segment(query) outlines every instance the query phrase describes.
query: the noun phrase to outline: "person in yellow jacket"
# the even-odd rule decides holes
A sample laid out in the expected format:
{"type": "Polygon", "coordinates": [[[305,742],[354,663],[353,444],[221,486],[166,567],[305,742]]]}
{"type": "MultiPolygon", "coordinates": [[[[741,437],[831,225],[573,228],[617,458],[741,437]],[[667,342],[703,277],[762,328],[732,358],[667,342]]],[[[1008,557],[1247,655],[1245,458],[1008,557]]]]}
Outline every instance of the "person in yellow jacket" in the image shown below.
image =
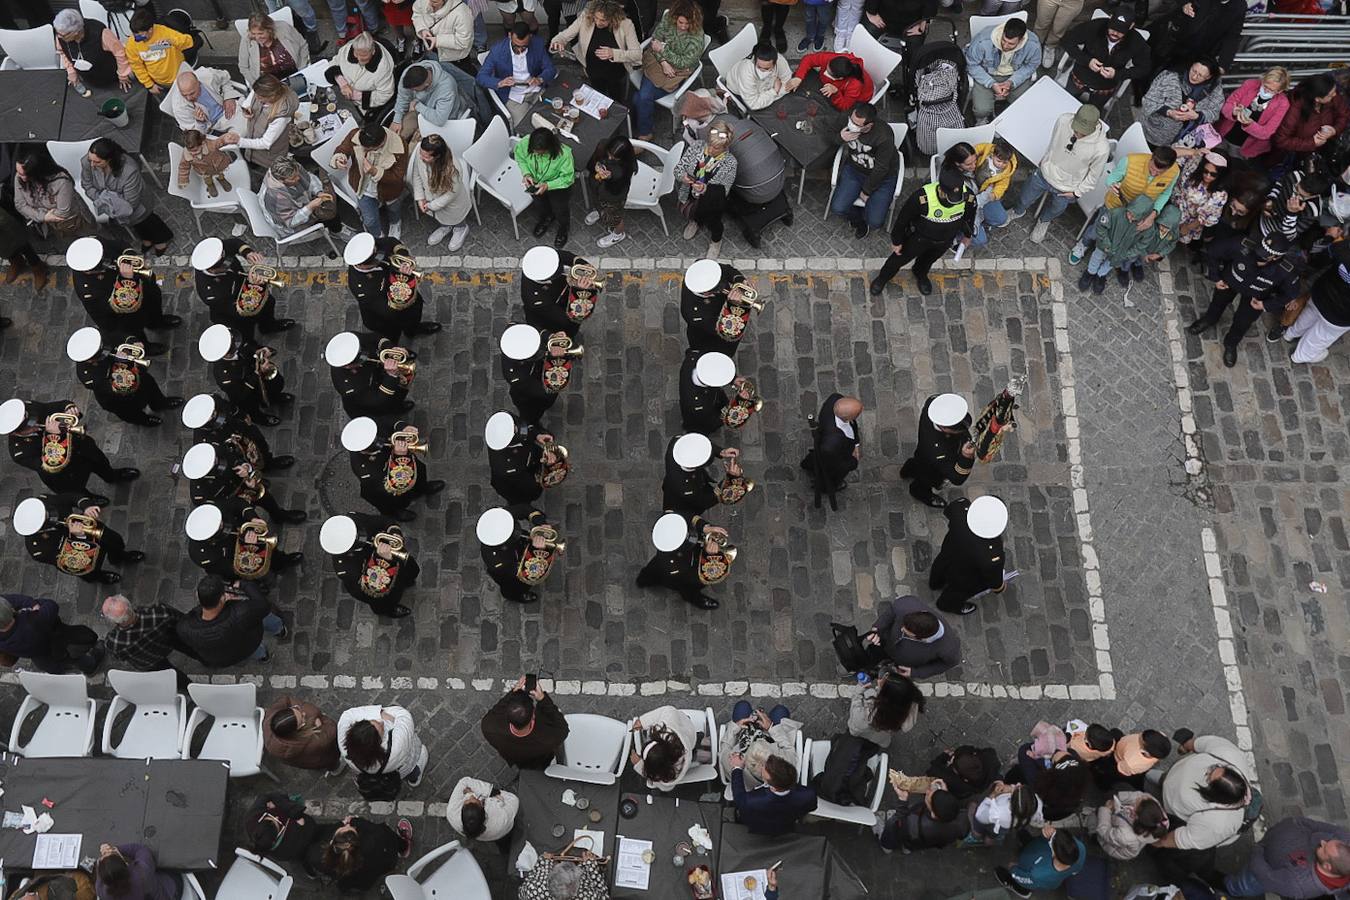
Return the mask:
{"type": "Polygon", "coordinates": [[[147,7],[142,7],[132,17],[130,23],[131,34],[126,40],[126,55],[134,75],[151,94],[159,96],[171,86],[185,60],[184,53],[193,47],[193,37],[156,23],[154,13],[147,7]]]}
{"type": "MultiPolygon", "coordinates": [[[[1138,196],[1145,195],[1152,200],[1152,208],[1140,227],[1141,231],[1152,227],[1157,218],[1170,199],[1180,173],[1176,150],[1170,146],[1159,146],[1151,153],[1129,154],[1119,159],[1105,181],[1107,189],[1103,204],[1108,210],[1126,206],[1138,196]]],[[[1100,217],[1093,215],[1091,224],[1071,249],[1068,260],[1071,265],[1077,265],[1087,253],[1088,244],[1096,239],[1096,224],[1100,217]]]]}
{"type": "Polygon", "coordinates": [[[1017,155],[1013,147],[1001,138],[996,138],[990,143],[975,144],[975,167],[970,176],[974,183],[979,211],[976,220],[975,232],[971,241],[971,247],[984,246],[988,241],[988,230],[1005,227],[1009,221],[1008,213],[1001,201],[1009,186],[1018,166],[1017,155]]]}

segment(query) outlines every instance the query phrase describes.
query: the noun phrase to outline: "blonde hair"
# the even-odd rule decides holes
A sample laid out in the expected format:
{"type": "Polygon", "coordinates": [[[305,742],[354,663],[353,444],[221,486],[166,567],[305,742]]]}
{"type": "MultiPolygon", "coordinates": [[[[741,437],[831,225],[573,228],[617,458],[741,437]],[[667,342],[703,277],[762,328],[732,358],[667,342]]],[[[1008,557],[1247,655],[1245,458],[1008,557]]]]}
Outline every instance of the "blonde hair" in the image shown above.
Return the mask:
{"type": "Polygon", "coordinates": [[[275,21],[269,15],[261,13],[255,13],[249,16],[247,23],[247,31],[251,32],[255,30],[260,30],[266,32],[274,41],[276,37],[275,21]]]}
{"type": "Polygon", "coordinates": [[[592,0],[587,5],[584,12],[588,22],[593,23],[596,14],[603,14],[610,23],[611,27],[616,26],[627,18],[623,4],[612,0],[592,0]]]}
{"type": "Polygon", "coordinates": [[[1279,81],[1281,91],[1288,89],[1290,82],[1290,76],[1288,71],[1285,67],[1279,66],[1274,66],[1267,70],[1261,77],[1262,83],[1270,79],[1275,79],[1279,81]]]}

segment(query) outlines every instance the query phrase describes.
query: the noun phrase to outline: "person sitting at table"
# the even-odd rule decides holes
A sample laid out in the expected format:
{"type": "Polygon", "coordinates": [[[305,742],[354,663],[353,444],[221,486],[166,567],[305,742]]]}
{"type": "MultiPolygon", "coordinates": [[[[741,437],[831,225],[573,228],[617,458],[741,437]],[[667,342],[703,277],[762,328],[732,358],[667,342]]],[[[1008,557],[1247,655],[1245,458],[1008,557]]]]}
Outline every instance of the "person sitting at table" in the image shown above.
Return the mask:
{"type": "Polygon", "coordinates": [[[251,95],[239,106],[243,120],[239,128],[226,136],[226,143],[241,148],[248,162],[265,169],[273,162],[289,153],[291,132],[294,125],[294,115],[300,104],[299,97],[288,84],[271,75],[263,75],[253,83],[251,95]]]}
{"type": "Polygon", "coordinates": [[[105,843],[100,846],[100,854],[95,867],[96,893],[99,900],[178,900],[181,892],[181,881],[176,875],[158,871],[153,853],[148,847],[137,843],[114,845],[105,843]]]}
{"type": "Polygon", "coordinates": [[[806,55],[800,62],[786,86],[787,91],[795,91],[809,72],[816,71],[822,83],[820,93],[837,109],[843,111],[851,109],[856,102],[871,101],[874,91],[873,81],[866,71],[860,58],[850,53],[838,53],[823,51],[806,55]]]}
{"type": "Polygon", "coordinates": [[[635,719],[631,728],[635,735],[629,760],[634,770],[662,792],[672,790],[680,778],[690,767],[699,736],[697,729],[686,715],[670,704],[657,708],[635,719]]]}
{"type": "Polygon", "coordinates": [[[321,825],[312,817],[307,815],[304,802],[283,793],[275,792],[258,797],[244,822],[244,830],[250,849],[262,856],[281,862],[299,862],[303,860],[321,825]]]}
{"type": "Polygon", "coordinates": [[[409,155],[407,147],[399,135],[374,122],[370,122],[358,130],[351,131],[339,145],[332,159],[333,167],[347,172],[349,186],[358,199],[358,210],[365,231],[377,236],[386,235],[396,238],[401,236],[401,206],[409,155]],[[388,224],[387,233],[381,223],[381,208],[386,213],[388,224]]]}
{"type": "Polygon", "coordinates": [[[308,46],[297,30],[284,20],[275,20],[269,15],[255,13],[248,18],[246,37],[240,41],[238,55],[238,66],[245,83],[254,83],[262,75],[272,75],[280,80],[295,74],[309,65],[310,57],[308,46]]]}
{"type": "MultiPolygon", "coordinates": [[[[32,272],[34,279],[34,289],[39,292],[45,289],[50,277],[50,270],[29,242],[29,237],[22,221],[0,207],[0,257],[6,258],[8,265],[0,283],[11,284],[25,271],[32,272]]],[[[12,324],[11,320],[0,317],[0,331],[12,324]]]]}
{"type": "Polygon", "coordinates": [[[701,227],[708,227],[710,242],[705,257],[714,259],[718,257],[724,229],[723,220],[729,193],[735,183],[738,161],[730,151],[733,125],[726,119],[717,119],[709,126],[705,140],[692,143],[683,153],[674,171],[677,188],[677,201],[680,209],[690,219],[683,232],[684,240],[693,240],[701,227]]]}
{"type": "Polygon", "coordinates": [[[14,205],[21,217],[44,238],[55,237],[73,238],[94,228],[94,221],[83,200],[76,191],[73,177],[56,163],[44,144],[31,144],[19,152],[15,160],[14,205]]]}
{"type": "Polygon", "coordinates": [[[476,74],[477,64],[471,55],[474,45],[474,33],[475,11],[463,0],[414,0],[412,7],[413,26],[424,47],[441,62],[459,65],[472,74],[476,74]]]}
{"type": "Polygon", "coordinates": [[[580,861],[541,859],[525,876],[517,895],[518,900],[609,900],[610,894],[606,875],[600,866],[599,858],[589,850],[582,850],[580,861]]]}
{"type": "Polygon", "coordinates": [[[343,760],[359,773],[397,773],[411,788],[420,784],[429,756],[428,750],[416,733],[414,719],[406,709],[398,706],[382,707],[375,704],[348,709],[341,714],[337,727],[338,740],[343,760]]]}
{"type": "Polygon", "coordinates": [[[94,880],[84,870],[76,869],[70,871],[40,874],[23,882],[22,886],[7,896],[9,900],[96,900],[94,880]]]}
{"type": "Polygon", "coordinates": [[[325,71],[324,76],[329,83],[336,86],[343,97],[359,106],[361,116],[368,122],[378,121],[384,109],[393,99],[396,89],[395,61],[392,51],[382,46],[366,30],[338,50],[334,64],[325,71]]]}
{"type": "Polygon", "coordinates": [[[971,105],[976,125],[983,125],[992,118],[997,102],[1011,103],[1033,85],[1042,55],[1040,41],[1034,33],[1029,32],[1025,20],[1012,18],[984,30],[973,36],[965,51],[968,72],[971,78],[971,105]]]}
{"type": "Polygon", "coordinates": [[[830,206],[830,212],[846,219],[854,228],[855,237],[862,239],[871,230],[884,228],[887,213],[893,200],[899,175],[900,155],[894,143],[894,133],[885,122],[878,123],[878,108],[868,101],[859,101],[852,106],[844,126],[838,134],[843,151],[836,188],[830,206]],[[865,203],[861,209],[853,204],[860,199],[865,203]]]}
{"type": "Polygon", "coordinates": [[[395,830],[382,823],[376,823],[360,817],[346,816],[340,824],[321,826],[306,854],[305,868],[312,875],[342,891],[359,892],[373,889],[398,866],[400,858],[410,857],[413,844],[413,827],[407,818],[399,819],[395,830]]]}
{"type": "Polygon", "coordinates": [[[186,60],[184,53],[193,48],[193,37],[157,23],[153,7],[145,6],[137,9],[130,18],[129,25],[131,33],[125,41],[125,51],[133,73],[141,84],[153,95],[158,97],[171,85],[186,60]]]}
{"type": "Polygon", "coordinates": [[[464,163],[456,159],[442,136],[438,134],[429,134],[420,141],[417,152],[412,158],[411,185],[414,200],[421,212],[434,218],[438,224],[429,237],[428,242],[432,247],[449,237],[447,249],[457,251],[463,246],[470,229],[467,218],[472,209],[472,196],[469,184],[469,174],[464,163]]]}
{"type": "Polygon", "coordinates": [[[226,70],[203,67],[183,72],[176,77],[177,94],[171,96],[169,111],[180,130],[195,130],[207,134],[225,134],[233,130],[237,122],[240,95],[226,70]]]}
{"type": "Polygon", "coordinates": [[[322,179],[300,166],[293,157],[283,156],[271,165],[263,179],[261,195],[263,213],[268,222],[284,236],[292,235],[319,221],[333,235],[350,236],[351,229],[343,224],[334,192],[322,179]]]}
{"type": "Polygon", "coordinates": [[[752,111],[766,108],[786,94],[792,71],[787,59],[768,42],[762,41],[754,46],[750,55],[734,64],[726,75],[725,82],[727,88],[747,109],[752,111]]]}
{"type": "Polygon", "coordinates": [[[476,77],[477,83],[486,90],[494,91],[509,111],[512,128],[519,126],[525,120],[539,91],[556,77],[557,71],[549,55],[545,42],[523,22],[517,22],[503,39],[490,48],[476,77]]]}
{"type": "Polygon", "coordinates": [[[91,144],[90,149],[81,162],[81,183],[97,214],[107,215],[110,221],[131,229],[140,240],[142,253],[164,254],[174,234],[161,217],[146,208],[143,201],[144,181],[140,166],[121,146],[108,138],[98,138],[91,144]]]}
{"type": "Polygon", "coordinates": [[[601,248],[607,248],[626,239],[624,213],[631,182],[638,166],[634,146],[623,134],[617,134],[604,144],[598,145],[588,165],[588,175],[595,183],[595,210],[588,212],[584,220],[587,225],[601,224],[607,231],[596,243],[601,248]]]}
{"type": "Polygon", "coordinates": [[[566,244],[570,229],[570,199],[575,178],[575,164],[570,146],[564,145],[557,132],[541,126],[515,144],[513,156],[521,172],[526,191],[534,196],[531,206],[536,211],[537,221],[532,233],[535,238],[542,237],[556,220],[557,226],[554,242],[555,247],[561,248],[566,244]]]}
{"type": "Polygon", "coordinates": [[[84,18],[75,9],[62,9],[56,14],[53,24],[56,35],[56,48],[70,85],[75,86],[81,83],[94,87],[107,88],[119,86],[125,93],[131,86],[132,70],[121,41],[113,31],[97,20],[84,18]]]}
{"type": "Polygon", "coordinates": [[[452,790],[447,803],[446,816],[452,828],[467,838],[486,842],[497,841],[510,836],[519,807],[519,799],[515,794],[501,789],[488,782],[466,776],[460,779],[452,790]]]}
{"type": "Polygon", "coordinates": [[[556,757],[570,732],[567,721],[550,696],[536,684],[532,692],[525,692],[526,680],[524,676],[482,717],[480,728],[486,742],[495,749],[506,763],[522,769],[545,769],[556,757]]]}
{"type": "Polygon", "coordinates": [[[816,809],[818,802],[816,792],[813,788],[797,784],[798,776],[796,767],[782,757],[770,756],[763,764],[767,781],[756,788],[747,790],[744,781],[744,757],[739,753],[733,753],[730,758],[732,768],[731,785],[737,820],[753,834],[780,835],[790,832],[799,820],[816,809]]]}
{"type": "Polygon", "coordinates": [[[268,706],[263,715],[264,729],[263,735],[264,749],[270,755],[296,768],[331,772],[341,765],[340,751],[337,740],[337,723],[311,702],[297,699],[284,692],[268,706]]]}
{"type": "Polygon", "coordinates": [[[626,98],[629,84],[628,72],[641,66],[643,52],[633,23],[626,15],[623,5],[615,0],[591,0],[571,25],[552,39],[550,50],[555,53],[566,54],[569,43],[576,41],[572,54],[585,70],[587,83],[595,90],[619,102],[626,98]]]}
{"type": "Polygon", "coordinates": [[[674,0],[659,22],[641,59],[643,76],[634,101],[634,126],[640,140],[650,140],[653,134],[655,106],[658,99],[679,88],[699,64],[705,45],[701,8],[691,0],[674,0]]]}
{"type": "Polygon", "coordinates": [[[177,184],[180,189],[186,189],[193,173],[202,179],[208,197],[215,198],[220,191],[229,192],[234,189],[225,176],[233,158],[222,149],[228,145],[224,137],[207,137],[199,130],[189,129],[180,132],[180,140],[183,150],[177,173],[177,184]]]}
{"type": "Polygon", "coordinates": [[[1120,8],[1110,18],[1090,19],[1072,27],[1064,37],[1062,45],[1073,64],[1066,87],[1079,102],[1092,103],[1100,108],[1109,101],[1123,81],[1146,77],[1150,70],[1151,60],[1149,45],[1135,30],[1133,13],[1128,8],[1120,8]]]}
{"type": "Polygon", "coordinates": [[[468,109],[466,98],[462,98],[455,79],[436,61],[412,62],[404,71],[399,83],[390,128],[395,134],[412,137],[419,132],[418,114],[434,126],[442,126],[452,119],[458,119],[468,109]]]}

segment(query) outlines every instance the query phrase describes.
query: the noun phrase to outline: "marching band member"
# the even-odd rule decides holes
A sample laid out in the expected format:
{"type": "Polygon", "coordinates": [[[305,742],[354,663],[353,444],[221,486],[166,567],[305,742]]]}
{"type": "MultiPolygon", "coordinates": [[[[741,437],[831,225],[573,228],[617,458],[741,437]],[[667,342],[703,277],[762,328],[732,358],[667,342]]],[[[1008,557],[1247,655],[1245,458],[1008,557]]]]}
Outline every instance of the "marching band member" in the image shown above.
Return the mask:
{"type": "Polygon", "coordinates": [[[508,384],[509,393],[521,416],[528,423],[537,423],[556,401],[559,395],[570,383],[574,359],[582,357],[585,350],[562,331],[546,335],[530,325],[513,323],[506,328],[500,340],[503,374],[508,384]]]}
{"type": "Polygon", "coordinates": [[[195,507],[188,515],[185,524],[190,559],[206,572],[228,580],[240,579],[247,581],[261,580],[273,572],[280,572],[298,565],[303,560],[303,554],[282,552],[277,549],[278,537],[269,533],[268,523],[257,515],[253,507],[234,502],[219,505],[208,503],[195,507]]]}
{"type": "Polygon", "coordinates": [[[519,515],[501,507],[493,507],[480,516],[476,528],[482,558],[489,577],[498,584],[504,599],[524,603],[537,602],[539,598],[536,590],[546,579],[558,557],[564,553],[565,543],[560,540],[558,529],[549,523],[541,511],[530,509],[523,517],[528,528],[522,528],[519,515]]]}
{"type": "Polygon", "coordinates": [[[536,246],[527,251],[521,259],[522,282],[521,290],[525,322],[533,326],[551,332],[561,331],[575,339],[582,324],[593,312],[604,283],[595,267],[568,251],[560,251],[548,246],[536,246]]]}
{"type": "Polygon", "coordinates": [[[930,569],[929,587],[942,592],[936,604],[941,611],[966,616],[976,611],[977,605],[971,601],[974,596],[985,591],[1002,592],[1005,586],[1004,571],[1005,556],[1003,536],[1008,520],[1008,509],[1002,501],[992,496],[981,496],[971,500],[962,497],[946,504],[944,513],[949,522],[948,531],[930,569]]]}
{"type": "Polygon", "coordinates": [[[101,506],[109,502],[108,498],[90,491],[87,484],[92,473],[110,484],[135,480],[141,472],[133,467],[114,468],[95,440],[85,433],[80,408],[67,400],[48,403],[27,402],[14,397],[0,405],[0,434],[8,435],[8,447],[11,458],[22,467],[36,471],[48,490],[57,494],[75,494],[95,498],[101,506]]]}
{"type": "Polygon", "coordinates": [[[357,302],[364,327],[397,344],[402,333],[411,336],[436,333],[442,329],[441,322],[423,321],[424,303],[418,289],[422,275],[415,269],[416,261],[406,246],[393,237],[376,238],[371,234],[363,232],[352,237],[344,249],[344,261],[348,267],[348,288],[357,302]]]}
{"type": "Polygon", "coordinates": [[[638,574],[636,583],[639,588],[661,586],[678,592],[685,601],[700,609],[713,610],[720,607],[720,602],[702,593],[705,588],[723,582],[728,575],[738,552],[729,542],[726,530],[707,522],[697,515],[690,516],[668,511],[658,519],[652,530],[651,540],[657,552],[638,574]]]}
{"type": "Polygon", "coordinates": [[[165,351],[163,344],[149,342],[145,328],[166,329],[181,325],[180,317],[164,314],[162,292],[153,272],[146,269],[144,257],[131,251],[125,251],[112,262],[106,259],[103,244],[96,237],[82,237],[71,243],[66,255],[76,293],[97,327],[110,333],[133,335],[147,346],[147,351],[154,356],[165,351]]]}
{"type": "Polygon", "coordinates": [[[542,430],[538,424],[518,421],[508,411],[498,411],[488,419],[484,435],[488,451],[492,486],[508,505],[513,506],[532,503],[540,497],[545,489],[556,487],[565,479],[570,470],[567,449],[555,442],[553,435],[542,430]]]}
{"type": "Polygon", "coordinates": [[[96,400],[103,408],[124,421],[134,424],[157,426],[162,422],[161,417],[146,412],[146,408],[157,411],[180,407],[184,399],[177,396],[165,396],[153,376],[148,371],[149,365],[143,344],[128,340],[118,345],[112,353],[104,353],[101,333],[94,327],[85,327],[76,331],[67,342],[67,355],[76,365],[77,380],[92,391],[96,400]]]}
{"type": "Polygon", "coordinates": [[[682,422],[685,431],[709,435],[724,426],[740,429],[762,408],[763,403],[753,382],[746,378],[737,376],[734,361],[727,355],[714,351],[701,353],[693,348],[686,351],[679,382],[679,398],[682,422]],[[735,391],[729,398],[723,388],[734,384],[735,391]]]}
{"type": "Polygon", "coordinates": [[[183,407],[181,415],[183,426],[193,430],[194,443],[209,443],[232,446],[242,459],[264,473],[290,468],[295,462],[294,456],[273,454],[269,445],[260,428],[221,396],[208,394],[199,394],[187,400],[183,407]]]}
{"type": "Polygon", "coordinates": [[[210,442],[196,443],[185,452],[180,470],[190,481],[190,493],[193,504],[214,503],[220,505],[232,500],[263,509],[273,521],[294,524],[305,522],[308,514],[302,509],[283,510],[258,468],[246,459],[240,448],[233,444],[216,445],[210,442]]]}
{"type": "Polygon", "coordinates": [[[16,533],[24,538],[25,547],[34,560],[55,567],[58,571],[91,582],[110,584],[120,582],[121,574],[104,568],[105,561],[117,564],[140,562],[146,555],[140,551],[127,551],[122,536],[100,521],[101,507],[89,498],[71,494],[26,498],[15,507],[12,524],[16,533]],[[58,514],[60,509],[77,510],[63,517],[58,514]]]}
{"type": "Polygon", "coordinates": [[[711,259],[699,259],[691,265],[684,276],[681,292],[681,314],[687,326],[687,338],[690,348],[700,352],[717,351],[734,358],[749,321],[751,311],[762,311],[763,305],[745,276],[735,268],[711,259]]]}
{"type": "Polygon", "coordinates": [[[383,514],[405,523],[417,517],[409,507],[414,499],[439,493],[446,486],[444,481],[427,479],[426,466],[416,455],[427,451],[427,446],[417,442],[418,430],[414,426],[397,423],[393,432],[386,441],[379,438],[379,425],[370,417],[359,417],[346,424],[341,435],[342,446],[349,452],[352,469],[360,481],[360,495],[383,514]]]}
{"type": "Polygon", "coordinates": [[[420,572],[419,566],[408,550],[402,529],[384,518],[356,513],[331,517],[324,522],[320,532],[320,545],[330,555],[339,581],[353,598],[368,605],[376,615],[392,618],[404,618],[413,611],[400,603],[403,593],[414,585],[420,572]]]}
{"type": "Polygon", "coordinates": [[[384,420],[413,409],[415,404],[407,398],[416,374],[416,354],[409,349],[398,346],[386,338],[352,332],[342,332],[330,339],[325,349],[325,361],[330,365],[330,376],[347,415],[353,418],[363,416],[384,420]]]}
{"type": "Polygon", "coordinates": [[[662,484],[663,508],[691,515],[697,515],[720,503],[731,505],[737,503],[754,488],[754,482],[746,479],[739,463],[740,450],[734,448],[718,449],[704,434],[690,433],[674,437],[668,445],[665,460],[665,474],[662,484]],[[714,480],[706,469],[715,454],[725,461],[725,478],[719,483],[714,480]]]}
{"type": "Polygon", "coordinates": [[[228,326],[217,324],[207,328],[199,338],[198,348],[203,360],[211,364],[212,378],[234,407],[252,420],[268,426],[278,425],[283,420],[274,410],[295,400],[293,395],[285,391],[285,380],[274,360],[276,351],[270,347],[260,347],[248,338],[237,338],[228,326]]]}
{"type": "Polygon", "coordinates": [[[263,255],[240,239],[207,237],[196,245],[191,256],[191,263],[196,273],[196,291],[207,306],[212,324],[224,324],[251,340],[255,334],[255,328],[263,333],[271,333],[291,328],[297,323],[293,318],[277,318],[275,298],[271,294],[272,288],[281,286],[274,267],[265,264],[263,255]]]}
{"type": "Polygon", "coordinates": [[[900,473],[902,478],[911,480],[909,491],[914,498],[934,508],[945,508],[947,502],[933,492],[948,482],[954,485],[962,485],[971,473],[975,456],[975,450],[970,430],[971,420],[967,402],[959,395],[947,393],[928,397],[920,413],[917,444],[913,455],[904,464],[900,473]]]}

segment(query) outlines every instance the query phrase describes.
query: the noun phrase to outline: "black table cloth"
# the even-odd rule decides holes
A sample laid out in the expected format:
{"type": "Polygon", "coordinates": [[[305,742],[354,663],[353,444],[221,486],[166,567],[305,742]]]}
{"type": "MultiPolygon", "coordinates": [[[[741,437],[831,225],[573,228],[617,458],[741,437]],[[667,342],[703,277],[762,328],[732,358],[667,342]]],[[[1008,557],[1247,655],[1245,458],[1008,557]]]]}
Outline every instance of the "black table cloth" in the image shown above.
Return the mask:
{"type": "MultiPolygon", "coordinates": [[[[655,859],[651,865],[648,890],[612,887],[612,898],[649,898],[653,900],[687,900],[691,895],[687,879],[687,870],[698,865],[707,865],[718,877],[717,852],[722,829],[720,804],[668,797],[657,791],[651,791],[652,803],[647,803],[647,793],[626,792],[621,796],[634,799],[639,810],[633,819],[619,818],[615,832],[631,839],[651,841],[655,859]],[[713,850],[706,854],[689,853],[684,865],[678,868],[673,865],[674,847],[680,841],[691,843],[687,830],[694,824],[702,824],[710,832],[713,850]]],[[[609,877],[612,886],[618,865],[611,863],[609,877]]],[[[616,837],[612,854],[617,857],[618,843],[616,837]]]]}
{"type": "Polygon", "coordinates": [[[524,770],[512,790],[519,797],[519,807],[512,839],[509,867],[513,873],[518,854],[527,840],[540,855],[561,850],[572,840],[575,829],[584,828],[604,833],[604,846],[593,848],[581,846],[580,850],[590,849],[598,855],[608,856],[613,854],[619,798],[619,785],[602,786],[550,778],[540,771],[524,770]],[[590,808],[583,810],[563,804],[560,797],[569,789],[589,802],[590,808]],[[601,814],[601,822],[590,822],[590,809],[597,809],[601,814]],[[555,825],[562,825],[565,831],[561,837],[554,837],[552,831],[555,825]]]}
{"type": "Polygon", "coordinates": [[[67,89],[67,77],[64,70],[13,70],[0,72],[0,143],[43,142],[60,139],[63,111],[67,89]]]}

